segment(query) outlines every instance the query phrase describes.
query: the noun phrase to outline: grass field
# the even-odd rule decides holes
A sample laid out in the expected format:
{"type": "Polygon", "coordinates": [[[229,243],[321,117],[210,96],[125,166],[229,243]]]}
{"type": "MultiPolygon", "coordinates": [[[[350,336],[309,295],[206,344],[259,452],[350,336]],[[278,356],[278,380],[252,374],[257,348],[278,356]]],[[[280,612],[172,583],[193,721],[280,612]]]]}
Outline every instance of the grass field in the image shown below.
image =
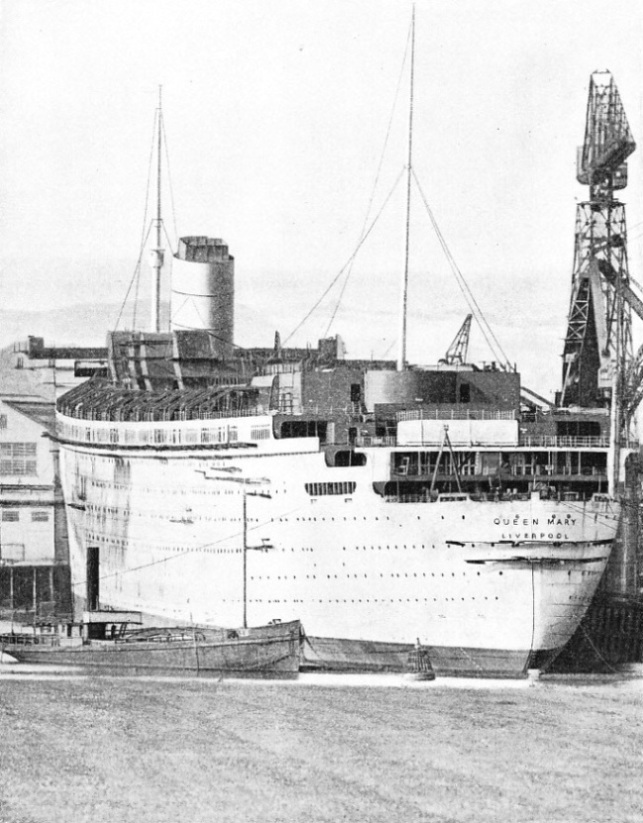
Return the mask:
{"type": "Polygon", "coordinates": [[[405,821],[511,821],[640,823],[643,818],[642,749],[643,681],[591,681],[582,685],[542,682],[535,685],[436,683],[413,687],[393,678],[312,678],[293,684],[167,680],[59,678],[29,680],[17,675],[0,677],[0,820],[4,823],[158,823],[254,821],[405,821]]]}

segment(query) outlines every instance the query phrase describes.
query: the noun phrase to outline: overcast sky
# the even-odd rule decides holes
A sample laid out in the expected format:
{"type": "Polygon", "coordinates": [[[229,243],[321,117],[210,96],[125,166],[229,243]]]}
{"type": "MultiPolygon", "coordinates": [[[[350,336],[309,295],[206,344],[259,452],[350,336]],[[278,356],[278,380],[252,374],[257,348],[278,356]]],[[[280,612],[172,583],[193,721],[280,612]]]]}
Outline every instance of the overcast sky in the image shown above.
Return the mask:
{"type": "MultiPolygon", "coordinates": [[[[374,0],[259,0],[124,0],[2,0],[0,59],[0,295],[3,309],[49,309],[95,300],[119,303],[127,290],[139,251],[157,86],[162,83],[174,206],[166,196],[163,207],[170,234],[208,234],[225,239],[236,259],[237,343],[268,345],[277,327],[286,338],[356,250],[368,212],[375,218],[405,165],[408,115],[408,57],[402,73],[412,4],[374,0]]],[[[557,388],[571,281],[575,206],[587,193],[575,180],[576,147],[582,142],[589,74],[599,68],[613,71],[636,139],[643,144],[643,10],[638,2],[463,0],[418,0],[417,7],[414,166],[424,192],[457,263],[511,361],[516,361],[530,386],[546,394],[557,388]]],[[[400,182],[356,259],[333,323],[329,326],[345,279],[341,276],[328,298],[291,340],[299,346],[326,333],[342,333],[350,356],[395,356],[399,283],[404,261],[404,182],[400,182]]],[[[442,356],[468,310],[432,231],[419,195],[413,204],[408,358],[428,364],[442,356]]],[[[630,185],[621,195],[628,204],[631,275],[640,281],[643,246],[643,150],[630,159],[630,185]]],[[[472,357],[492,359],[479,331],[472,331],[472,357]]]]}

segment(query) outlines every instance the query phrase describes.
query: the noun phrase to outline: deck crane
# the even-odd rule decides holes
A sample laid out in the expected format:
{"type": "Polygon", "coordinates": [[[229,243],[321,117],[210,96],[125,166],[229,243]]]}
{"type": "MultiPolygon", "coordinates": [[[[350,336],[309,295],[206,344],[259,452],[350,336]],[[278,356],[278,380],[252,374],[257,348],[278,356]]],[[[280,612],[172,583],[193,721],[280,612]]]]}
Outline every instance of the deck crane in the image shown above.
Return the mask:
{"type": "MultiPolygon", "coordinates": [[[[614,192],[627,186],[627,159],[636,148],[614,78],[608,71],[597,71],[590,76],[584,144],[578,151],[577,180],[589,188],[589,199],[577,205],[574,264],[567,333],[564,346],[562,390],[557,398],[559,406],[596,407],[628,395],[623,376],[632,373],[631,305],[638,310],[629,285],[625,215],[624,205],[615,199],[614,192]],[[619,397],[611,398],[614,386],[619,397]]],[[[619,428],[623,431],[628,426],[633,410],[625,409],[619,428]]]]}
{"type": "Polygon", "coordinates": [[[447,351],[444,358],[440,359],[439,363],[447,365],[466,364],[472,318],[472,314],[467,314],[463,323],[447,351]]]}

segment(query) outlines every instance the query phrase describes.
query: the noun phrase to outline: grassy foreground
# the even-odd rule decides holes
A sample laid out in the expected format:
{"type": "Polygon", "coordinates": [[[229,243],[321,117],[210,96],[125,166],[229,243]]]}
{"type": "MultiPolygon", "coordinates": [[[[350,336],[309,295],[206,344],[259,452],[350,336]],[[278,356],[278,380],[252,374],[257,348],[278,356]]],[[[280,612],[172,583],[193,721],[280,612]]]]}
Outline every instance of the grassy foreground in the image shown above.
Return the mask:
{"type": "Polygon", "coordinates": [[[180,823],[298,821],[404,822],[415,821],[511,821],[640,823],[643,812],[641,711],[643,707],[643,683],[574,686],[540,683],[536,687],[454,688],[435,683],[423,688],[336,687],[321,685],[115,679],[73,679],[25,680],[16,677],[0,679],[0,820],[4,823],[180,823]]]}

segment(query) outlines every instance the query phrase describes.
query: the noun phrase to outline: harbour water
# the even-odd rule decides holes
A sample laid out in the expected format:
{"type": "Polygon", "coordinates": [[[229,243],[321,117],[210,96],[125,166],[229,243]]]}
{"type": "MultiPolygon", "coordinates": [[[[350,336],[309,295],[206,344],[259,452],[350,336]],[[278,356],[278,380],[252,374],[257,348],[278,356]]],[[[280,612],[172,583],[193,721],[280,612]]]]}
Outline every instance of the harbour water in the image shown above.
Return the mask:
{"type": "Polygon", "coordinates": [[[561,823],[571,821],[640,821],[643,798],[641,781],[643,680],[638,669],[608,676],[543,678],[514,681],[443,679],[427,683],[411,682],[398,675],[304,675],[293,683],[155,678],[90,678],[77,671],[6,665],[0,667],[2,730],[0,738],[0,819],[5,823],[45,823],[97,821],[151,823],[253,821],[435,821],[457,823],[504,820],[561,823]]]}

